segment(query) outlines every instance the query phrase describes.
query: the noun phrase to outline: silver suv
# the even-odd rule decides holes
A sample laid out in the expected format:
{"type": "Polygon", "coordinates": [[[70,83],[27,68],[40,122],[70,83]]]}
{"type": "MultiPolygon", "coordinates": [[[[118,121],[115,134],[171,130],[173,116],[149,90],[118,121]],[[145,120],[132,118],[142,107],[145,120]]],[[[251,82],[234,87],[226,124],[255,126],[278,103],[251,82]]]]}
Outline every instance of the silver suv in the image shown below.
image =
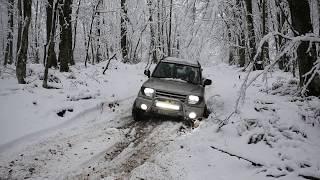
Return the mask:
{"type": "Polygon", "coordinates": [[[167,57],[159,62],[156,66],[151,76],[150,70],[145,70],[144,74],[150,78],[143,84],[133,105],[132,112],[133,117],[136,121],[145,119],[150,115],[161,115],[180,118],[187,120],[194,120],[203,118],[208,116],[209,113],[204,99],[205,89],[205,85],[211,85],[212,81],[208,79],[203,79],[202,74],[202,70],[199,62],[195,63],[185,61],[181,59],[171,57],[167,57]]]}

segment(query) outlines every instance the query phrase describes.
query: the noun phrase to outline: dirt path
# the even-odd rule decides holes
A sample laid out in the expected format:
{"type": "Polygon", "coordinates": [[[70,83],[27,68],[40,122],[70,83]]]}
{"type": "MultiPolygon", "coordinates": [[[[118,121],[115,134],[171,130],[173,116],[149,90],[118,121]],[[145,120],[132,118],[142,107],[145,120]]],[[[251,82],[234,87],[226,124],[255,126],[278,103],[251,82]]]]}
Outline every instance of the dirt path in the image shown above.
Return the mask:
{"type": "Polygon", "coordinates": [[[147,121],[134,122],[131,117],[130,101],[124,101],[121,105],[111,106],[106,106],[94,116],[90,116],[81,123],[62,129],[43,139],[37,142],[12,151],[0,152],[0,179],[42,179],[46,178],[51,179],[99,179],[105,177],[112,177],[116,179],[127,179],[135,168],[143,164],[151,159],[153,155],[157,155],[161,150],[164,147],[180,134],[179,130],[183,124],[179,122],[156,120],[152,119],[147,121]]]}
{"type": "Polygon", "coordinates": [[[95,179],[107,177],[111,177],[117,179],[127,179],[132,171],[133,170],[147,161],[149,161],[152,156],[157,154],[161,149],[176,137],[179,133],[179,128],[181,127],[181,123],[157,120],[148,120],[150,121],[136,122],[132,123],[127,132],[124,139],[105,151],[100,157],[88,163],[88,162],[82,165],[82,170],[73,174],[68,176],[68,179],[84,179],[91,178],[95,179]]]}

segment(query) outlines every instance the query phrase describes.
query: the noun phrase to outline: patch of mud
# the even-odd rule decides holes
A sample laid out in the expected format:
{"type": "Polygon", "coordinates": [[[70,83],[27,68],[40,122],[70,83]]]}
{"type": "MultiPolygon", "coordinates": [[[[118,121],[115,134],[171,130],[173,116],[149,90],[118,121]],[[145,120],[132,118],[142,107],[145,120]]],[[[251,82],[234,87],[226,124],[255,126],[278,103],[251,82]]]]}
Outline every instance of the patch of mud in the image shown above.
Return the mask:
{"type": "Polygon", "coordinates": [[[109,177],[116,179],[128,179],[135,170],[146,163],[148,164],[152,163],[152,157],[158,154],[167,145],[177,137],[185,133],[189,132],[189,128],[181,122],[165,119],[151,119],[147,121],[133,121],[131,115],[131,109],[126,106],[116,106],[118,109],[114,114],[108,104],[102,104],[99,109],[94,111],[94,116],[89,115],[78,118],[84,118],[88,119],[74,126],[58,130],[54,133],[46,135],[43,139],[21,147],[13,152],[1,152],[0,157],[0,179],[15,179],[34,178],[41,179],[45,178],[52,179],[97,179],[109,177]],[[104,119],[107,114],[109,119],[104,119]]]}
{"type": "Polygon", "coordinates": [[[150,163],[152,156],[157,154],[164,146],[168,145],[172,140],[178,136],[179,129],[183,123],[157,120],[152,119],[148,121],[144,121],[132,122],[120,128],[128,127],[127,132],[123,141],[117,143],[111,148],[106,151],[103,157],[99,159],[88,166],[95,168],[82,168],[82,171],[67,177],[67,179],[84,179],[90,177],[89,179],[103,178],[124,179],[128,179],[133,171],[137,168],[146,163],[150,163]]]}

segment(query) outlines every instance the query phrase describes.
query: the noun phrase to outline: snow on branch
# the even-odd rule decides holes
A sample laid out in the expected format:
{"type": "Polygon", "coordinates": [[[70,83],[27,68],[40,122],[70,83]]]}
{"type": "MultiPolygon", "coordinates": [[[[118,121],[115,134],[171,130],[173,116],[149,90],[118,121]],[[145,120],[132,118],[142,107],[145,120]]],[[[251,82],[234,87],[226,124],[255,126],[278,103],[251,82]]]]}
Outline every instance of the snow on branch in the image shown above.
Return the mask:
{"type": "MultiPolygon", "coordinates": [[[[241,86],[238,97],[236,101],[235,108],[234,112],[229,115],[226,119],[221,121],[219,124],[218,130],[220,130],[223,126],[227,125],[230,118],[234,114],[239,112],[239,107],[241,101],[243,103],[246,95],[246,91],[257,78],[266,73],[275,66],[284,55],[295,51],[299,46],[301,42],[310,42],[310,44],[315,43],[320,43],[320,37],[314,34],[308,34],[300,36],[295,37],[291,37],[278,32],[270,32],[262,38],[260,42],[258,47],[257,52],[247,68],[249,70],[241,86]],[[257,74],[249,80],[250,75],[253,70],[254,65],[262,51],[263,46],[267,41],[276,36],[280,36],[290,41],[284,47],[284,49],[277,54],[275,58],[270,64],[265,67],[263,71],[257,74]]],[[[305,93],[309,84],[316,75],[316,74],[320,74],[320,59],[319,57],[315,63],[314,62],[314,67],[307,73],[303,76],[305,77],[311,74],[311,77],[306,84],[302,87],[301,94],[305,93]]]]}

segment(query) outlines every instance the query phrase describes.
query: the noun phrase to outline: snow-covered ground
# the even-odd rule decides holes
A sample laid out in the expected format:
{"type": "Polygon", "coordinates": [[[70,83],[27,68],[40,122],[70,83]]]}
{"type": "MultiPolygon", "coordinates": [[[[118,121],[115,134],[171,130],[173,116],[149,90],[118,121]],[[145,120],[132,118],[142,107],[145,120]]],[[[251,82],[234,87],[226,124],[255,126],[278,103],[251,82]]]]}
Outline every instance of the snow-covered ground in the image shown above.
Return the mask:
{"type": "Polygon", "coordinates": [[[49,79],[50,85],[61,89],[46,89],[42,88],[42,81],[40,80],[43,73],[43,69],[42,65],[31,65],[28,69],[29,76],[26,80],[31,83],[24,85],[18,85],[14,77],[6,75],[0,81],[0,111],[1,113],[0,146],[30,134],[36,132],[57,126],[62,126],[66,123],[70,123],[70,121],[77,121],[78,117],[90,110],[99,108],[101,104],[132,97],[137,94],[137,90],[142,83],[146,78],[143,74],[143,65],[133,66],[127,65],[111,64],[110,70],[107,70],[105,75],[102,74],[105,63],[97,65],[91,67],[90,63],[88,68],[84,68],[83,64],[72,67],[72,72],[68,73],[61,73],[57,70],[51,71],[52,75],[49,79]],[[60,112],[60,116],[57,114],[60,112]]]}
{"type": "Polygon", "coordinates": [[[290,74],[279,72],[268,74],[268,83],[259,79],[247,91],[246,98],[238,112],[230,116],[229,123],[217,131],[219,122],[227,118],[234,110],[238,92],[246,74],[237,68],[221,63],[208,63],[204,69],[204,75],[213,80],[213,85],[207,88],[207,103],[212,113],[208,119],[203,120],[198,128],[190,129],[180,122],[153,119],[143,122],[134,122],[131,117],[131,105],[141,85],[147,78],[143,75],[145,64],[125,65],[114,61],[104,76],[102,72],[106,62],[86,68],[81,64],[74,66],[69,74],[51,70],[52,75],[50,85],[58,88],[49,90],[41,88],[41,72],[43,67],[36,65],[28,66],[28,85],[18,85],[10,68],[2,71],[0,83],[0,178],[19,179],[27,178],[40,179],[98,179],[102,178],[109,179],[237,179],[306,179],[312,177],[320,178],[320,100],[316,98],[301,98],[293,95],[298,83],[290,74]]]}
{"type": "MultiPolygon", "coordinates": [[[[218,122],[227,118],[234,109],[236,99],[245,74],[236,68],[230,67],[224,64],[220,64],[205,68],[205,73],[214,81],[213,86],[208,89],[209,98],[208,101],[209,106],[213,112],[210,117],[201,124],[201,126],[192,132],[178,138],[172,143],[161,153],[155,157],[155,162],[167,168],[174,179],[242,179],[246,180],[251,179],[301,179],[313,177],[320,178],[320,133],[319,129],[320,111],[320,103],[318,98],[311,98],[307,100],[289,96],[271,95],[277,93],[280,82],[289,80],[290,75],[283,73],[273,73],[269,80],[268,86],[261,80],[254,83],[253,87],[249,88],[246,95],[246,99],[239,113],[232,116],[229,120],[229,124],[223,127],[217,132],[218,122]],[[261,165],[255,165],[247,161],[231,155],[236,155],[261,165]],[[274,90],[270,90],[268,95],[265,91],[267,88],[272,88],[272,83],[274,90]],[[228,152],[228,154],[220,151],[228,152]]],[[[283,89],[287,85],[290,90],[290,84],[283,83],[283,89]]],[[[292,90],[297,87],[293,85],[292,90]]],[[[292,92],[288,90],[285,92],[292,92]]]]}

